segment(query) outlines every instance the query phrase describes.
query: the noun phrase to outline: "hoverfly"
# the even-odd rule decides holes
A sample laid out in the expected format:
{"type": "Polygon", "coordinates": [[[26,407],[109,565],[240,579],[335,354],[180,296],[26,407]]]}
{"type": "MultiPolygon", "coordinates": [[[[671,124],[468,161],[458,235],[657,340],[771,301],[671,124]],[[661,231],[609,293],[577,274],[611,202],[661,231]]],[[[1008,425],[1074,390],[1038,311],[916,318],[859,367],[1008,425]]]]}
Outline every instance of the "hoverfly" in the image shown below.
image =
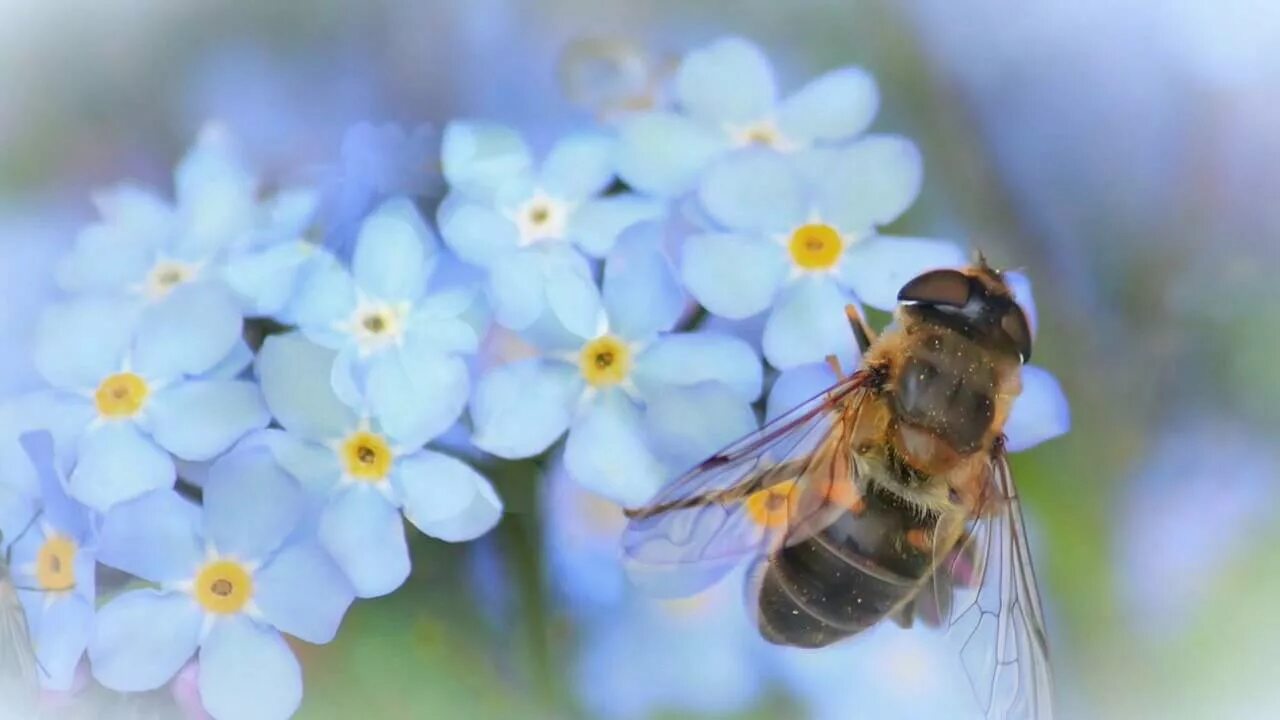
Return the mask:
{"type": "MultiPolygon", "coordinates": [[[[9,544],[0,558],[0,697],[3,701],[0,710],[14,712],[11,716],[0,713],[0,717],[28,717],[33,714],[39,686],[37,672],[38,663],[29,632],[25,611],[21,603],[10,569],[12,544],[9,544]]],[[[4,536],[0,531],[0,547],[4,547],[4,536]]],[[[28,530],[35,522],[34,516],[28,526],[28,530]]]]}
{"type": "Polygon", "coordinates": [[[779,645],[816,648],[853,636],[889,617],[907,628],[915,618],[950,631],[982,712],[988,718],[1050,718],[1052,711],[1046,632],[1017,495],[1008,466],[1002,429],[1021,386],[1021,366],[1031,355],[1030,327],[1002,274],[980,259],[972,268],[931,270],[911,280],[899,291],[895,322],[878,337],[852,305],[847,311],[865,362],[858,371],[841,377],[832,387],[709,458],[662,490],[647,507],[627,511],[630,521],[622,540],[629,573],[640,586],[668,595],[691,594],[717,581],[743,559],[754,558],[748,585],[752,613],[763,638],[779,645]]]}

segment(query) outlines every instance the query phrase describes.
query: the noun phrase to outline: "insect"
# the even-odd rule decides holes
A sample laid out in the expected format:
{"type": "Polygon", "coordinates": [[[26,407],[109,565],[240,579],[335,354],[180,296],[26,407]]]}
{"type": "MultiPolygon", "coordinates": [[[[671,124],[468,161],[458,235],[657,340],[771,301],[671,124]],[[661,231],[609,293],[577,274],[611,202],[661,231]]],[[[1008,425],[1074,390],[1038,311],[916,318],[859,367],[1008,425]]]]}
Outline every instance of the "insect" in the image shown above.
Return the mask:
{"type": "MultiPolygon", "coordinates": [[[[17,589],[10,572],[11,544],[0,560],[0,698],[3,698],[4,711],[14,711],[12,717],[28,717],[33,715],[38,692],[37,659],[31,641],[25,613],[18,596],[17,589]]],[[[0,547],[4,547],[4,536],[0,531],[0,547]]],[[[34,517],[27,529],[36,521],[34,517]]]]}
{"type": "Polygon", "coordinates": [[[845,377],[832,357],[839,380],[830,388],[706,460],[667,487],[646,507],[626,511],[630,521],[623,537],[625,560],[634,581],[662,595],[691,594],[717,581],[747,557],[754,559],[748,579],[753,616],[763,637],[776,644],[815,649],[848,638],[888,618],[907,628],[917,619],[949,631],[974,691],[978,711],[988,718],[1050,718],[1052,711],[1046,632],[1017,495],[1007,463],[1002,427],[1021,388],[1021,367],[1031,354],[1030,325],[1002,275],[980,258],[974,267],[928,271],[901,287],[894,322],[879,337],[852,305],[847,311],[865,362],[858,371],[845,377]]]}

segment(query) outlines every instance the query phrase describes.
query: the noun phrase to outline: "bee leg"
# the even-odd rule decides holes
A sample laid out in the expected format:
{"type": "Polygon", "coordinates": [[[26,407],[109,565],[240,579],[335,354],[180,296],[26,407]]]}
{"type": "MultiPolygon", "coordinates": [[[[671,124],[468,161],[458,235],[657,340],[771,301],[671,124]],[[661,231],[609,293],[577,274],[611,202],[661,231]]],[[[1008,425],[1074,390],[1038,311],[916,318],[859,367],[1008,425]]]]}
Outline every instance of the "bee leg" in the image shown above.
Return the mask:
{"type": "Polygon", "coordinates": [[[845,312],[850,322],[852,330],[861,353],[865,354],[876,340],[876,333],[867,322],[860,309],[855,304],[846,304],[845,312]]]}
{"type": "Polygon", "coordinates": [[[838,380],[843,381],[846,377],[842,369],[838,357],[833,354],[825,356],[825,360],[836,376],[838,380]]]}

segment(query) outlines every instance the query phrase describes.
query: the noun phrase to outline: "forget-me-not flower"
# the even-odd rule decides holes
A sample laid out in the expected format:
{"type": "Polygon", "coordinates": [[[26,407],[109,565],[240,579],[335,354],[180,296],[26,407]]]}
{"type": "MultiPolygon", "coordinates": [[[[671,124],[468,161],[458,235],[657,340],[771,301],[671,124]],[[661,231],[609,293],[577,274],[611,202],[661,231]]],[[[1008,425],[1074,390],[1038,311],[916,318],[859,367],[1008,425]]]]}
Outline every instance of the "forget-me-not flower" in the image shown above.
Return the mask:
{"type": "MultiPolygon", "coordinates": [[[[318,533],[321,541],[363,597],[379,596],[397,589],[409,575],[410,561],[401,514],[426,534],[452,543],[476,538],[491,529],[501,517],[502,503],[486,479],[462,461],[441,453],[422,449],[423,438],[405,438],[356,413],[333,393],[328,379],[335,353],[295,333],[267,338],[256,363],[266,402],[285,431],[267,431],[261,435],[283,465],[289,468],[322,503],[318,533]]],[[[432,403],[429,396],[418,401],[432,403]]]]}
{"type": "Polygon", "coordinates": [[[71,689],[76,669],[88,643],[93,621],[95,597],[95,544],[88,510],[66,496],[55,456],[52,436],[46,432],[33,432],[23,435],[21,442],[38,478],[39,486],[35,513],[15,536],[6,536],[3,540],[12,542],[10,575],[24,607],[31,640],[41,669],[40,678],[43,686],[50,690],[67,691],[71,689]]]}
{"type": "Polygon", "coordinates": [[[597,325],[587,332],[539,327],[529,338],[543,354],[497,367],[480,380],[471,402],[475,446],[503,458],[529,457],[545,450],[567,431],[566,462],[570,473],[585,486],[622,503],[642,503],[674,472],[682,471],[722,445],[756,426],[750,405],[760,393],[762,379],[759,358],[746,342],[729,336],[703,332],[670,333],[684,309],[684,295],[659,245],[658,228],[646,223],[627,232],[606,261],[602,291],[604,308],[597,325]]]}
{"type": "Polygon", "coordinates": [[[706,171],[699,188],[699,198],[708,215],[725,229],[692,234],[682,249],[682,277],[693,296],[713,314],[739,320],[769,309],[763,336],[763,353],[773,366],[783,368],[820,360],[827,355],[853,356],[853,337],[843,308],[854,299],[881,309],[893,308],[900,286],[926,269],[965,264],[962,248],[948,241],[880,236],[876,229],[894,220],[913,202],[919,191],[922,174],[920,155],[913,144],[900,137],[868,136],[843,147],[787,156],[764,150],[746,150],[723,158],[706,171]]]}
{"type": "Polygon", "coordinates": [[[857,67],[847,67],[824,73],[787,98],[780,100],[771,63],[758,46],[742,38],[728,37],[689,53],[680,64],[675,76],[675,96],[681,112],[657,111],[628,118],[620,125],[619,176],[633,188],[655,196],[672,197],[693,189],[707,164],[736,148],[760,145],[781,152],[792,152],[851,139],[870,125],[880,101],[873,77],[857,67]]]}
{"type": "Polygon", "coordinates": [[[150,691],[167,683],[194,656],[199,655],[199,690],[205,707],[214,718],[287,718],[296,711],[302,696],[302,670],[281,633],[287,633],[312,644],[330,642],[355,595],[348,581],[320,545],[298,527],[305,510],[304,492],[263,447],[239,447],[213,463],[203,495],[203,511],[170,490],[156,491],[113,508],[103,520],[99,541],[99,561],[155,584],[154,588],[128,590],[101,607],[88,651],[95,679],[110,689],[126,692],[150,691]]]}
{"type": "Polygon", "coordinates": [[[333,387],[341,399],[354,408],[365,404],[382,427],[408,444],[418,446],[451,426],[465,407],[469,384],[466,365],[459,355],[477,350],[477,332],[460,317],[471,302],[470,293],[458,286],[443,287],[440,268],[446,259],[435,237],[409,200],[397,197],[384,203],[363,222],[356,244],[350,270],[331,260],[310,271],[291,307],[302,332],[314,342],[338,352],[332,374],[333,387]]]}
{"type": "Polygon", "coordinates": [[[442,152],[444,172],[452,190],[439,209],[438,220],[444,239],[462,260],[487,269],[489,295],[496,321],[509,328],[521,331],[536,322],[548,308],[558,321],[574,332],[590,333],[596,314],[592,269],[584,256],[601,257],[607,254],[621,231],[639,221],[659,216],[662,205],[628,193],[602,196],[615,175],[615,143],[610,137],[594,134],[571,135],[556,143],[537,167],[524,140],[510,128],[479,123],[455,122],[446,127],[442,152]]]}
{"type": "Polygon", "coordinates": [[[55,391],[46,411],[65,436],[56,437],[60,450],[74,451],[75,464],[68,481],[68,493],[98,512],[151,490],[171,487],[176,476],[173,456],[190,461],[211,460],[249,431],[266,425],[270,418],[257,388],[248,381],[224,379],[229,357],[233,368],[244,363],[237,311],[221,293],[196,284],[174,289],[166,303],[139,311],[125,299],[86,296],[48,309],[42,319],[34,351],[36,367],[55,391]],[[229,325],[218,321],[229,316],[237,320],[229,325]]]}

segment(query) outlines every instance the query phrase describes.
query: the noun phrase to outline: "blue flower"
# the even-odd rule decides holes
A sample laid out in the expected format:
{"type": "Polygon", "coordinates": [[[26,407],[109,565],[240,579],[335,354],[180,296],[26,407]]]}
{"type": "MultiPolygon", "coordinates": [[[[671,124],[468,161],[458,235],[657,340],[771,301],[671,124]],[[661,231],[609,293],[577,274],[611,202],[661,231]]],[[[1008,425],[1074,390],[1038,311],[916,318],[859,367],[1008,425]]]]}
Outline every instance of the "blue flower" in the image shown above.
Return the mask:
{"type": "Polygon", "coordinates": [[[326,184],[319,221],[324,229],[324,246],[343,259],[350,258],[362,222],[368,213],[384,201],[396,196],[415,197],[434,195],[440,190],[441,179],[437,131],[427,124],[405,129],[393,123],[358,123],[347,130],[343,137],[338,168],[326,184]]]}
{"type": "Polygon", "coordinates": [[[626,119],[620,127],[619,175],[628,185],[643,192],[664,197],[676,196],[693,189],[706,165],[737,147],[762,146],[781,152],[792,152],[847,140],[862,132],[870,123],[878,107],[878,93],[872,76],[855,66],[833,70],[817,78],[786,99],[779,101],[772,67],[760,48],[744,39],[728,37],[686,55],[675,76],[675,95],[682,112],[657,111],[626,119]]]}
{"type": "Polygon", "coordinates": [[[604,270],[603,311],[594,327],[585,332],[539,325],[528,337],[543,354],[497,367],[480,380],[469,407],[475,427],[475,446],[505,458],[527,457],[543,452],[567,430],[566,461],[570,473],[585,486],[615,500],[633,505],[645,500],[675,471],[682,471],[728,441],[756,427],[750,404],[761,392],[761,369],[757,355],[743,340],[712,333],[670,333],[684,310],[684,296],[658,244],[658,231],[654,225],[641,225],[628,232],[610,255],[604,270]]]}
{"type": "Polygon", "coordinates": [[[693,234],[683,246],[682,276],[692,295],[712,313],[731,319],[743,319],[769,309],[763,336],[764,355],[777,368],[818,361],[830,354],[846,357],[855,355],[853,337],[843,308],[854,299],[885,310],[895,306],[897,290],[908,280],[926,269],[965,264],[964,252],[952,242],[918,238],[896,238],[879,235],[875,229],[897,218],[917,196],[921,179],[920,157],[913,143],[897,137],[869,136],[840,149],[818,150],[788,158],[763,150],[745,150],[718,161],[705,174],[699,193],[704,210],[726,230],[693,234]]]}
{"type": "Polygon", "coordinates": [[[438,220],[444,239],[461,259],[489,270],[489,296],[498,322],[511,329],[526,330],[549,308],[559,322],[574,332],[589,333],[595,321],[596,305],[591,269],[584,255],[598,258],[608,253],[620,232],[638,221],[658,217],[662,205],[626,193],[601,197],[614,177],[614,145],[612,139],[591,134],[573,135],[558,141],[535,171],[530,151],[521,137],[509,128],[485,124],[454,122],[446,128],[443,147],[444,172],[452,190],[439,209],[438,220]]]}
{"type": "Polygon", "coordinates": [[[723,714],[746,709],[764,693],[770,671],[765,662],[767,648],[742,611],[740,573],[698,595],[676,601],[658,601],[642,596],[626,579],[616,553],[625,519],[619,506],[572,483],[561,465],[543,477],[548,553],[552,585],[577,614],[581,628],[578,655],[570,670],[575,690],[588,712],[597,717],[641,718],[674,711],[723,714]]]}
{"type": "MultiPolygon", "coordinates": [[[[397,589],[409,575],[410,563],[401,514],[427,535],[451,542],[470,540],[490,530],[499,520],[503,505],[488,481],[463,462],[441,453],[421,449],[421,439],[408,442],[345,405],[333,392],[328,381],[335,354],[294,333],[266,339],[256,364],[266,401],[285,431],[267,431],[261,435],[281,464],[289,468],[322,503],[318,536],[363,598],[382,595],[397,589]]],[[[431,396],[418,398],[419,403],[432,404],[431,396]]]]}
{"type": "Polygon", "coordinates": [[[243,447],[232,451],[214,463],[203,494],[203,511],[169,490],[157,491],[112,508],[101,524],[99,561],[154,584],[156,588],[128,590],[100,608],[88,651],[95,678],[109,689],[126,692],[153,690],[168,682],[198,652],[200,693],[206,709],[215,717],[287,718],[298,708],[302,693],[302,669],[280,633],[287,633],[312,644],[330,642],[355,595],[349,583],[324,550],[308,534],[297,532],[305,510],[304,493],[263,448],[243,447]]]}
{"type": "Polygon", "coordinates": [[[57,432],[60,451],[74,452],[75,464],[69,478],[68,493],[98,512],[154,489],[171,487],[176,474],[172,454],[184,460],[201,461],[217,457],[248,431],[265,426],[270,417],[254,384],[228,378],[249,361],[238,332],[239,318],[224,296],[201,284],[175,288],[166,302],[140,311],[126,299],[84,297],[49,309],[41,320],[34,351],[36,368],[56,392],[48,394],[40,413],[57,432]],[[219,322],[230,315],[232,323],[219,322]]]}
{"type": "Polygon", "coordinates": [[[475,352],[478,343],[477,332],[459,316],[471,305],[471,293],[465,285],[444,286],[440,264],[447,261],[435,238],[408,199],[392,199],[380,206],[361,226],[350,271],[331,259],[310,271],[293,304],[293,313],[303,334],[316,343],[338,351],[332,377],[334,389],[346,403],[356,408],[364,403],[386,431],[409,445],[420,445],[452,425],[465,406],[469,385],[467,367],[458,354],[475,352]]]}
{"type": "Polygon", "coordinates": [[[70,691],[77,666],[88,643],[94,615],[95,593],[95,545],[87,509],[67,497],[63,489],[63,477],[57,469],[52,438],[47,432],[26,433],[22,439],[28,462],[37,474],[39,485],[35,506],[36,511],[13,536],[6,535],[5,540],[12,541],[11,576],[24,607],[31,639],[41,668],[41,682],[48,690],[70,691]]]}

